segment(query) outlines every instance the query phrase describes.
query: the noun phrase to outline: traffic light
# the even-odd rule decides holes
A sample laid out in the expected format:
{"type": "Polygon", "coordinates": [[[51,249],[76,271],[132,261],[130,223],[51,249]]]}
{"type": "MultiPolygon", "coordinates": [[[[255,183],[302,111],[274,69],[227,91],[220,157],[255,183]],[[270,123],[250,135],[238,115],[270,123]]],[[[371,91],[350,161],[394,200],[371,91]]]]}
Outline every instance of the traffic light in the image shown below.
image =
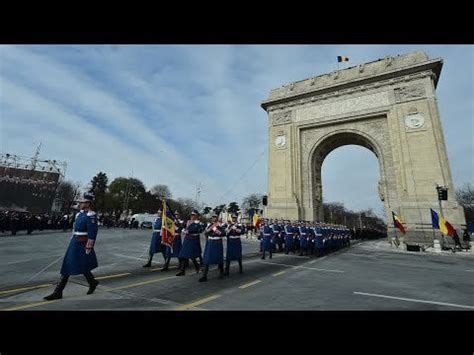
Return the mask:
{"type": "Polygon", "coordinates": [[[437,187],[438,195],[438,200],[446,200],[448,199],[447,195],[448,189],[445,187],[439,186],[437,187]]]}
{"type": "Polygon", "coordinates": [[[262,204],[265,206],[267,206],[268,201],[268,197],[266,194],[264,197],[263,195],[262,204]]]}

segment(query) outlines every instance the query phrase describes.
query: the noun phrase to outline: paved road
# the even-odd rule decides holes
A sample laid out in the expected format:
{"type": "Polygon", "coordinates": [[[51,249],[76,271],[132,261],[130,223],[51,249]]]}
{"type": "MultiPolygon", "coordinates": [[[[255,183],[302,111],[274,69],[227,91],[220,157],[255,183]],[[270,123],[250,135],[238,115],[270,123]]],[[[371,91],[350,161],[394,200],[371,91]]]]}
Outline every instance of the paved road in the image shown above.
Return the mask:
{"type": "Polygon", "coordinates": [[[239,275],[237,265],[231,265],[231,276],[219,281],[217,269],[210,270],[207,283],[197,283],[199,276],[192,271],[184,277],[176,277],[176,261],[172,261],[173,268],[167,272],[160,272],[163,261],[162,255],[156,255],[152,269],[145,269],[140,266],[145,262],[151,231],[113,229],[100,231],[96,249],[100,267],[93,272],[101,282],[94,295],[86,295],[87,284],[83,276],[72,276],[61,300],[45,302],[41,298],[51,292],[57,279],[62,259],[71,234],[59,232],[0,238],[0,310],[474,310],[474,258],[455,255],[431,255],[416,253],[402,253],[379,247],[384,241],[363,242],[320,258],[278,254],[271,259],[261,260],[258,252],[258,242],[244,239],[244,273],[239,275]]]}

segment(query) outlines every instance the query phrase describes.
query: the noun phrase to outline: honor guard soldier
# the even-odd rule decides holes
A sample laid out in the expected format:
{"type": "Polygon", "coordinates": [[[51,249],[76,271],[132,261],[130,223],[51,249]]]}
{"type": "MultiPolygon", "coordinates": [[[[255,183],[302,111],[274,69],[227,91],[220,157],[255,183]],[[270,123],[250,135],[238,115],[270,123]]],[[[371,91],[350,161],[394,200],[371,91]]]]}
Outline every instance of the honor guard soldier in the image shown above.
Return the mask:
{"type": "Polygon", "coordinates": [[[302,222],[299,227],[298,230],[300,237],[299,236],[300,248],[300,256],[304,256],[303,255],[304,252],[307,256],[308,254],[308,230],[304,223],[302,222]]]}
{"type": "Polygon", "coordinates": [[[151,262],[155,253],[157,253],[162,252],[164,255],[165,250],[165,246],[161,244],[161,240],[162,218],[162,209],[160,208],[157,213],[158,214],[158,218],[156,218],[153,227],[152,236],[149,251],[149,255],[148,262],[142,267],[151,267],[151,262]]]}
{"type": "Polygon", "coordinates": [[[261,259],[265,259],[265,254],[267,250],[269,253],[269,258],[272,259],[272,245],[271,241],[273,234],[273,232],[269,225],[269,220],[265,219],[262,227],[261,228],[260,234],[262,242],[262,251],[263,253],[261,259]]]}
{"type": "Polygon", "coordinates": [[[318,222],[315,227],[315,251],[317,256],[321,256],[323,254],[324,250],[324,246],[322,228],[321,226],[318,222]]]}
{"type": "Polygon", "coordinates": [[[207,281],[207,276],[209,268],[209,265],[217,264],[219,269],[219,279],[223,279],[224,275],[223,265],[224,261],[223,248],[223,240],[222,240],[225,236],[225,230],[220,224],[218,220],[218,216],[215,212],[212,216],[211,222],[208,224],[205,230],[206,241],[204,253],[203,257],[204,271],[203,276],[199,280],[199,282],[203,282],[207,281]]]}
{"type": "Polygon", "coordinates": [[[289,220],[287,220],[284,225],[283,230],[284,237],[285,243],[285,254],[287,254],[291,251],[294,252],[293,239],[293,230],[289,220]]]}
{"type": "Polygon", "coordinates": [[[76,218],[73,228],[73,234],[68,248],[65,255],[60,273],[61,275],[60,280],[52,294],[43,298],[46,300],[62,299],[62,293],[66,285],[70,275],[74,275],[83,274],[89,285],[88,295],[93,293],[99,283],[90,271],[98,267],[97,257],[94,250],[94,246],[98,230],[97,218],[96,213],[91,210],[91,204],[93,201],[93,196],[89,194],[84,194],[82,199],[79,200],[81,209],[76,218]]]}
{"type": "Polygon", "coordinates": [[[165,264],[161,271],[165,271],[169,270],[169,265],[171,258],[179,258],[179,254],[182,246],[181,234],[185,226],[185,222],[180,219],[180,213],[176,210],[174,214],[175,218],[174,220],[175,226],[175,233],[174,238],[172,244],[172,248],[165,246],[165,250],[164,254],[165,258],[165,264]]]}
{"type": "Polygon", "coordinates": [[[282,252],[283,250],[282,245],[283,243],[281,235],[282,233],[282,226],[279,224],[277,219],[276,218],[272,227],[273,233],[273,237],[274,251],[277,251],[276,246],[278,246],[278,252],[282,252]]]}
{"type": "Polygon", "coordinates": [[[203,226],[199,219],[199,212],[195,209],[191,214],[191,220],[188,221],[182,233],[184,237],[183,237],[181,249],[179,255],[179,272],[175,276],[184,276],[187,265],[188,259],[191,259],[195,268],[197,274],[200,270],[200,265],[196,259],[201,257],[202,250],[200,243],[200,235],[203,231],[203,226]]]}
{"type": "Polygon", "coordinates": [[[300,250],[300,241],[299,243],[300,238],[299,233],[299,225],[300,225],[298,221],[293,221],[292,225],[293,237],[293,244],[295,252],[300,250]]]}
{"type": "Polygon", "coordinates": [[[225,231],[227,238],[226,263],[225,268],[224,275],[229,275],[230,262],[237,259],[239,266],[239,273],[243,273],[242,264],[242,252],[241,235],[245,234],[245,229],[241,223],[237,223],[237,215],[233,214],[232,217],[232,221],[227,227],[225,231]]]}
{"type": "Polygon", "coordinates": [[[312,255],[314,252],[314,235],[315,237],[314,227],[312,223],[306,222],[307,233],[308,243],[308,251],[309,255],[312,255]]]}

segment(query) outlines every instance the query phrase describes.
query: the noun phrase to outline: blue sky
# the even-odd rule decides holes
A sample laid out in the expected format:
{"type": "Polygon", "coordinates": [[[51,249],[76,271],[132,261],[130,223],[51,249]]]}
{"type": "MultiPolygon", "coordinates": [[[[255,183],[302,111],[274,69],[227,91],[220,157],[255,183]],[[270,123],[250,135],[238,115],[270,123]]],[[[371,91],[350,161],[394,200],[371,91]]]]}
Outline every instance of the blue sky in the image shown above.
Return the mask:
{"type": "MultiPolygon", "coordinates": [[[[348,66],[422,49],[432,58],[443,57],[444,65],[437,90],[438,100],[455,187],[473,181],[474,46],[395,46],[337,45],[277,46],[251,45],[187,46],[146,46],[136,45],[62,46],[0,46],[0,152],[31,156],[39,142],[43,142],[41,156],[45,159],[65,160],[69,163],[66,178],[86,184],[99,171],[105,171],[110,179],[132,174],[143,181],[149,189],[156,184],[167,184],[175,197],[194,197],[197,183],[202,183],[201,201],[211,205],[236,201],[253,192],[265,193],[267,189],[267,115],[260,105],[271,89],[288,83],[336,70],[336,55],[347,55],[350,59],[348,66]]],[[[368,150],[354,146],[346,146],[333,151],[323,163],[323,193],[326,201],[340,201],[353,210],[371,207],[378,212],[382,206],[377,193],[378,169],[377,160],[368,150]],[[343,180],[345,170],[353,172],[352,185],[343,180]]]]}

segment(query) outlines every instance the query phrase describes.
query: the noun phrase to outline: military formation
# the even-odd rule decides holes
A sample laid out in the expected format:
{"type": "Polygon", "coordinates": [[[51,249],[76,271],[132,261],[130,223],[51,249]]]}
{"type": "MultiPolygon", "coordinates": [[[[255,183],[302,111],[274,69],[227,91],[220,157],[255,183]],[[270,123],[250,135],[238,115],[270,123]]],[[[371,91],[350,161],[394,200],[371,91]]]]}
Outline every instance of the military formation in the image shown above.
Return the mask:
{"type": "MultiPolygon", "coordinates": [[[[168,271],[170,262],[172,258],[178,259],[179,263],[177,276],[184,276],[191,260],[197,274],[202,273],[199,282],[204,282],[208,280],[209,267],[217,264],[220,280],[229,275],[231,262],[236,261],[239,266],[239,273],[243,273],[241,236],[246,233],[246,228],[237,221],[237,215],[233,214],[230,221],[226,223],[219,222],[217,213],[213,213],[210,222],[206,224],[200,221],[200,214],[195,209],[191,214],[191,218],[186,222],[180,218],[179,211],[175,211],[173,215],[175,232],[173,241],[169,246],[162,243],[162,210],[158,209],[158,216],[153,225],[147,263],[143,267],[151,267],[154,254],[162,253],[164,265],[161,271],[168,271]],[[204,252],[201,247],[201,234],[205,239],[204,252]]],[[[265,260],[267,252],[271,259],[273,253],[277,252],[289,254],[310,255],[314,254],[318,256],[350,245],[351,231],[344,226],[338,225],[297,221],[264,219],[259,231],[261,258],[265,260]]],[[[91,271],[99,266],[94,248],[98,230],[98,223],[96,214],[92,211],[91,206],[94,199],[91,194],[84,194],[83,198],[79,201],[81,209],[75,218],[71,240],[63,260],[59,281],[53,293],[43,298],[47,300],[60,299],[70,275],[84,274],[89,286],[88,294],[92,294],[99,283],[94,277],[91,271]]]]}
{"type": "Polygon", "coordinates": [[[260,241],[260,252],[262,252],[262,259],[265,259],[267,252],[271,260],[273,253],[278,252],[287,254],[292,253],[302,256],[314,255],[319,256],[338,249],[350,246],[351,230],[344,226],[317,222],[264,219],[260,231],[258,238],[260,241]]]}

